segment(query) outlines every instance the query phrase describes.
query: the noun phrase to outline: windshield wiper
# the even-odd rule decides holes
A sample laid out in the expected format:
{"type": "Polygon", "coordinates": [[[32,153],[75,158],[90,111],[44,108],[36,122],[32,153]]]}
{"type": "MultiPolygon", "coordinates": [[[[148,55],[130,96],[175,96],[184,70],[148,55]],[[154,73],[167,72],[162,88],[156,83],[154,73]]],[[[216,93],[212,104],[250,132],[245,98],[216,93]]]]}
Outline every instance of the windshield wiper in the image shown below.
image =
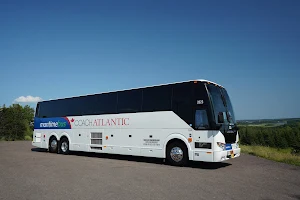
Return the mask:
{"type": "Polygon", "coordinates": [[[226,113],[227,120],[229,123],[233,123],[233,120],[230,112],[228,110],[226,113]]]}
{"type": "Polygon", "coordinates": [[[210,127],[207,125],[199,126],[201,125],[194,127],[199,130],[204,129],[206,129],[210,127]]]}

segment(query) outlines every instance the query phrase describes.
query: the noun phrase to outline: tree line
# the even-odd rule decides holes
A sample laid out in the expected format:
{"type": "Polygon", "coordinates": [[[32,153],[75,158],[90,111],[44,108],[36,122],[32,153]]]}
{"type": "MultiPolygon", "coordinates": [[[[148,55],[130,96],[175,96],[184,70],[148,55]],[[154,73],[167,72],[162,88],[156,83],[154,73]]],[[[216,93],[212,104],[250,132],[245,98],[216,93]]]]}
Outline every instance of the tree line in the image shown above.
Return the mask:
{"type": "Polygon", "coordinates": [[[0,140],[12,141],[17,140],[31,140],[32,138],[33,132],[33,128],[32,124],[34,116],[34,109],[27,105],[23,106],[22,106],[18,104],[14,104],[8,107],[7,108],[4,104],[0,109],[0,140]]]}
{"type": "Polygon", "coordinates": [[[274,127],[254,126],[240,126],[239,129],[240,143],[246,145],[257,145],[273,147],[277,148],[281,148],[296,147],[294,146],[300,147],[300,120],[293,120],[288,122],[286,125],[274,127]]]}

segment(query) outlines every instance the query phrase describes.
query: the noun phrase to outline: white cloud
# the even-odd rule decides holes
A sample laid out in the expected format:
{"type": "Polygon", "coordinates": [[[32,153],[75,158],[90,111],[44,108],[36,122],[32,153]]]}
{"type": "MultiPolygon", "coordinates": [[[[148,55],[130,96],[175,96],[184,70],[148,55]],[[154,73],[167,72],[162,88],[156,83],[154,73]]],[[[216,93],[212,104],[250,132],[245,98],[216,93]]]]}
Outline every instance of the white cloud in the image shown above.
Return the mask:
{"type": "Polygon", "coordinates": [[[28,95],[30,96],[21,96],[15,99],[14,102],[21,103],[33,103],[37,102],[42,101],[42,98],[40,97],[35,97],[28,95]]]}

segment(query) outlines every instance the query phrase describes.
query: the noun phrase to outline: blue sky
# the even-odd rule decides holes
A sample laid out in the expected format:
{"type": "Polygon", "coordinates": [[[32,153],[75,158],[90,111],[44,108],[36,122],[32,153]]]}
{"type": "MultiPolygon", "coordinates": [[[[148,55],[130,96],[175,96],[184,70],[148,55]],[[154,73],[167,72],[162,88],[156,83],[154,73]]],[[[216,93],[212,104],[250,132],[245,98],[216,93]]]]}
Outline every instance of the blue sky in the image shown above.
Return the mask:
{"type": "MultiPolygon", "coordinates": [[[[0,104],[11,105],[16,98],[29,95],[47,100],[51,99],[130,88],[195,79],[207,79],[218,83],[227,88],[234,106],[236,119],[248,119],[294,117],[300,117],[299,101],[300,97],[299,81],[300,69],[300,1],[174,1],[55,1],[0,1],[0,104]]],[[[28,104],[34,106],[34,102],[28,104]]]]}

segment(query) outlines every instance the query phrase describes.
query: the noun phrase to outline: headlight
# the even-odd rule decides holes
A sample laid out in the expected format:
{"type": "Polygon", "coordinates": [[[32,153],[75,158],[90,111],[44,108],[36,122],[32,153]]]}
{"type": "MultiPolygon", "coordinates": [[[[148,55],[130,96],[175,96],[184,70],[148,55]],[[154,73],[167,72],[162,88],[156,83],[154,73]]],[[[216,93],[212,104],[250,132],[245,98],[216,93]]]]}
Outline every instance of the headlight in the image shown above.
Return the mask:
{"type": "Polygon", "coordinates": [[[217,141],[217,145],[224,150],[226,150],[226,145],[224,143],[218,142],[217,141]]]}

